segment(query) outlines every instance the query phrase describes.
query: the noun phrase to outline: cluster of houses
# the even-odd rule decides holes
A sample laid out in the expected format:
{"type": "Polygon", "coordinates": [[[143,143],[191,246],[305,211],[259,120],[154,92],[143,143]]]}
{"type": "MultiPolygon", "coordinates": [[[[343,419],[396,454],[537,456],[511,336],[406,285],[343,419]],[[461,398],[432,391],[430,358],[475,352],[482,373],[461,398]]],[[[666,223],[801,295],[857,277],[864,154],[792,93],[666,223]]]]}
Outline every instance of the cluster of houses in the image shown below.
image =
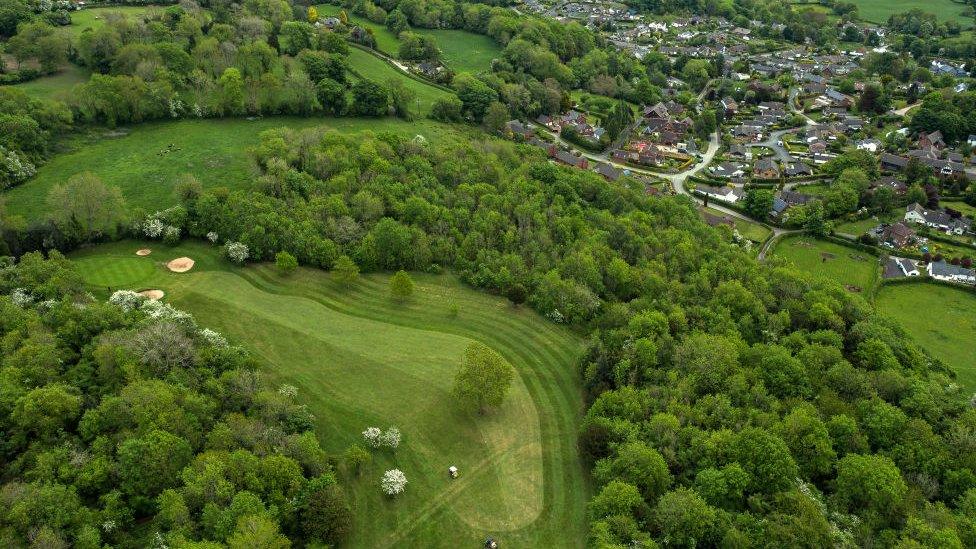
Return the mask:
{"type": "Polygon", "coordinates": [[[913,226],[923,226],[950,235],[962,236],[972,233],[972,220],[957,213],[951,213],[943,209],[929,209],[917,203],[911,203],[907,208],[902,221],[889,224],[884,223],[869,231],[872,236],[876,237],[881,245],[894,250],[902,249],[923,243],[913,226]]]}
{"type": "Polygon", "coordinates": [[[976,285],[976,271],[971,268],[943,261],[931,261],[920,268],[920,264],[910,259],[891,256],[884,262],[882,278],[889,279],[920,276],[923,271],[933,279],[960,284],[976,285]]]}
{"type": "Polygon", "coordinates": [[[946,144],[940,131],[928,133],[923,133],[918,136],[915,148],[902,155],[887,153],[882,153],[879,158],[882,170],[893,172],[899,172],[905,170],[913,158],[931,168],[934,174],[941,178],[957,177],[962,176],[974,178],[966,169],[966,159],[959,152],[952,150],[946,144]]]}
{"type": "Polygon", "coordinates": [[[565,127],[571,127],[575,129],[578,135],[595,143],[605,134],[605,129],[599,126],[594,126],[588,122],[587,114],[575,110],[571,110],[566,113],[558,116],[540,115],[535,121],[555,133],[560,133],[565,127]]]}

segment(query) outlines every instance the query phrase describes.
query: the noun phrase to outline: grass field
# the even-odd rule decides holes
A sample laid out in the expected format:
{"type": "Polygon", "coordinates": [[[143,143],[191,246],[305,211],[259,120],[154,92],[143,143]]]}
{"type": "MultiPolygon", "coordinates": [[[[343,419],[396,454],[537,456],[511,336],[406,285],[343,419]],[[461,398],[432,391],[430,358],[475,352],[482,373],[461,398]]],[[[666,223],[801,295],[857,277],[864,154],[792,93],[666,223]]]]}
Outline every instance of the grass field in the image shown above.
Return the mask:
{"type": "Polygon", "coordinates": [[[63,99],[67,98],[72,88],[77,84],[87,82],[90,74],[88,70],[69,63],[57,73],[14,85],[33,97],[41,99],[63,99]]]}
{"type": "Polygon", "coordinates": [[[493,59],[501,57],[502,49],[492,38],[462,30],[443,29],[437,30],[417,28],[415,32],[427,36],[432,36],[435,40],[443,55],[443,62],[450,68],[456,72],[469,72],[473,73],[489,70],[493,59]]]}
{"type": "Polygon", "coordinates": [[[248,187],[253,179],[253,170],[246,149],[258,143],[260,131],[285,126],[295,128],[320,126],[344,132],[356,132],[365,130],[402,132],[411,136],[420,134],[430,139],[450,130],[446,126],[422,119],[408,123],[392,118],[367,119],[357,118],[306,118],[271,117],[253,120],[237,119],[211,119],[139,124],[123,135],[102,130],[73,140],[69,145],[71,151],[54,157],[41,167],[33,179],[4,193],[8,213],[34,219],[44,217],[48,192],[53,186],[80,172],[92,171],[106,183],[120,188],[129,205],[152,211],[175,204],[173,190],[179,174],[190,173],[196,176],[205,187],[224,186],[235,188],[248,187]],[[163,156],[158,153],[172,143],[180,148],[163,156]]]}
{"type": "Polygon", "coordinates": [[[772,252],[773,256],[786,259],[803,271],[834,279],[852,291],[859,291],[870,295],[879,281],[880,270],[877,258],[863,252],[834,243],[818,240],[804,236],[785,237],[778,242],[772,252]]]}
{"type": "Polygon", "coordinates": [[[939,202],[941,206],[954,209],[963,213],[962,214],[971,218],[976,218],[976,207],[970,205],[961,201],[946,201],[944,200],[939,202]]]}
{"type": "Polygon", "coordinates": [[[399,79],[403,82],[405,87],[413,91],[416,95],[416,106],[419,106],[419,114],[426,115],[435,101],[448,96],[448,92],[415,79],[411,78],[378,57],[364,50],[353,47],[350,51],[349,59],[350,67],[366,78],[383,84],[390,79],[399,79]]]}
{"type": "Polygon", "coordinates": [[[95,30],[103,25],[107,14],[112,13],[119,13],[127,16],[135,16],[140,15],[151,9],[161,9],[157,6],[115,6],[111,7],[92,8],[70,12],[72,22],[69,28],[73,35],[78,36],[87,29],[95,30]]]}
{"type": "Polygon", "coordinates": [[[875,304],[880,311],[895,319],[912,334],[916,341],[934,356],[940,359],[955,370],[961,385],[971,392],[976,390],[976,295],[966,290],[931,284],[920,283],[884,286],[878,292],[875,304]]]}
{"type": "MultiPolygon", "coordinates": [[[[734,220],[736,228],[741,236],[750,240],[756,243],[763,243],[773,233],[770,229],[758,223],[735,218],[734,220]]],[[[717,210],[710,208],[703,209],[712,215],[723,217],[725,214],[717,210]]]]}
{"type": "Polygon", "coordinates": [[[935,15],[942,20],[954,20],[961,24],[965,30],[974,23],[972,18],[962,16],[965,5],[949,0],[851,0],[858,8],[858,13],[860,18],[867,21],[881,24],[886,23],[890,15],[906,12],[914,8],[918,8],[924,11],[935,15]]]}
{"type": "Polygon", "coordinates": [[[585,528],[584,503],[589,492],[575,446],[576,427],[583,405],[576,382],[574,363],[582,342],[569,332],[499,298],[465,288],[451,276],[413,275],[417,285],[414,302],[398,306],[388,296],[388,275],[367,275],[347,289],[338,285],[327,272],[305,268],[286,278],[269,265],[234,268],[218,257],[213,246],[188,242],[175,248],[131,241],[100,246],[73,255],[95,294],[107,295],[108,288],[158,288],[167,292],[166,300],[194,314],[201,325],[216,329],[252,350],[264,362],[273,381],[294,384],[315,415],[317,432],[326,450],[335,455],[359,440],[364,427],[398,425],[405,438],[395,456],[378,451],[362,477],[346,479],[355,515],[354,532],[349,547],[474,547],[490,534],[507,547],[582,547],[585,528]],[[506,407],[482,418],[458,412],[448,393],[462,352],[475,339],[492,347],[514,366],[518,374],[506,407]],[[404,494],[393,501],[379,494],[379,477],[393,465],[403,470],[410,481],[404,494]],[[168,273],[161,264],[183,254],[198,260],[192,272],[180,275],[168,273]],[[142,259],[133,255],[136,248],[153,246],[153,254],[142,259]],[[462,476],[450,481],[447,466],[458,465],[462,476]]]}

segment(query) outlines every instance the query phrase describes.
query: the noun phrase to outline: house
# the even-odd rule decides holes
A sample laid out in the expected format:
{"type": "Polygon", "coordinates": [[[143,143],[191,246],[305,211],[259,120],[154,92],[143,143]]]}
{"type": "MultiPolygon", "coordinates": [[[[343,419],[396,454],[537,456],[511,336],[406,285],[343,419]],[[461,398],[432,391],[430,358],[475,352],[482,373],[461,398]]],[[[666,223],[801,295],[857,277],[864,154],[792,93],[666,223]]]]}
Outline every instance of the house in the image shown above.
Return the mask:
{"type": "Polygon", "coordinates": [[[571,152],[557,149],[555,146],[551,146],[549,150],[549,156],[558,162],[564,164],[582,169],[588,169],[588,160],[584,157],[578,157],[572,154],[571,152]]]}
{"type": "Polygon", "coordinates": [[[738,111],[739,107],[737,102],[731,97],[727,97],[720,100],[720,105],[724,112],[726,118],[734,116],[738,111]]]}
{"type": "Polygon", "coordinates": [[[951,216],[946,212],[942,210],[929,210],[917,203],[911,203],[907,209],[903,220],[923,225],[948,233],[960,235],[970,231],[971,227],[971,223],[969,219],[962,217],[955,218],[951,216]]]}
{"type": "Polygon", "coordinates": [[[888,153],[882,153],[880,156],[880,164],[882,170],[891,172],[904,170],[908,166],[909,159],[888,153]]]}
{"type": "Polygon", "coordinates": [[[715,187],[703,184],[699,184],[695,187],[697,192],[706,196],[727,202],[734,203],[740,199],[742,195],[740,190],[729,187],[715,187]]]}
{"type": "Polygon", "coordinates": [[[869,189],[873,191],[882,188],[888,188],[894,191],[895,194],[900,196],[905,194],[908,189],[908,185],[896,178],[891,176],[884,176],[869,185],[869,189]]]}
{"type": "Polygon", "coordinates": [[[928,134],[922,134],[918,140],[918,148],[923,149],[935,148],[936,149],[943,149],[946,145],[943,139],[941,132],[937,130],[928,134]]]}
{"type": "Polygon", "coordinates": [[[504,132],[511,137],[520,137],[525,140],[529,140],[536,135],[534,129],[518,120],[511,120],[506,122],[504,132]]]}
{"type": "Polygon", "coordinates": [[[745,173],[741,166],[728,162],[723,162],[715,166],[709,167],[709,171],[716,177],[729,178],[742,176],[745,173]]]}
{"type": "Polygon", "coordinates": [[[917,237],[916,233],[913,229],[901,222],[897,222],[889,225],[882,226],[878,234],[879,242],[889,248],[898,249],[904,248],[915,241],[917,237]]]}
{"type": "Polygon", "coordinates": [[[927,269],[929,276],[938,280],[968,284],[976,284],[976,271],[966,268],[941,261],[937,262],[932,262],[928,264],[927,269]]]}
{"type": "Polygon", "coordinates": [[[435,78],[439,75],[444,71],[444,67],[438,63],[426,62],[422,62],[417,65],[417,70],[424,76],[430,78],[435,78]]]}
{"type": "Polygon", "coordinates": [[[327,17],[321,22],[325,27],[329,29],[333,29],[341,24],[341,20],[336,17],[327,17]]]}
{"type": "Polygon", "coordinates": [[[733,218],[727,215],[725,216],[720,216],[712,214],[707,211],[702,211],[704,220],[709,226],[714,227],[725,225],[735,229],[735,223],[733,218]]]}
{"type": "Polygon", "coordinates": [[[823,96],[828,100],[831,105],[847,108],[852,106],[854,102],[851,97],[844,94],[833,88],[827,88],[823,96]]]}
{"type": "Polygon", "coordinates": [[[813,174],[813,168],[804,162],[798,161],[784,163],[783,174],[787,177],[795,177],[808,176],[813,174]]]}
{"type": "Polygon", "coordinates": [[[752,154],[750,148],[742,144],[736,143],[730,144],[728,155],[729,157],[741,160],[748,160],[752,158],[752,154]]]}
{"type": "Polygon", "coordinates": [[[768,158],[764,158],[757,161],[753,169],[753,177],[761,179],[776,179],[780,177],[780,170],[775,160],[768,158]]]}
{"type": "Polygon", "coordinates": [[[872,153],[876,153],[882,146],[882,142],[876,139],[872,138],[867,138],[856,142],[856,148],[859,150],[866,150],[872,153]]]}
{"type": "Polygon", "coordinates": [[[771,216],[785,221],[786,217],[785,212],[794,206],[805,205],[818,199],[814,196],[793,191],[785,190],[779,193],[774,199],[772,208],[770,212],[771,216]]]}
{"type": "Polygon", "coordinates": [[[624,171],[613,166],[607,163],[602,163],[594,170],[609,181],[614,182],[624,175],[624,171]]]}
{"type": "Polygon", "coordinates": [[[908,277],[921,275],[913,261],[903,258],[893,257],[889,257],[884,264],[883,278],[887,279],[908,277]]]}

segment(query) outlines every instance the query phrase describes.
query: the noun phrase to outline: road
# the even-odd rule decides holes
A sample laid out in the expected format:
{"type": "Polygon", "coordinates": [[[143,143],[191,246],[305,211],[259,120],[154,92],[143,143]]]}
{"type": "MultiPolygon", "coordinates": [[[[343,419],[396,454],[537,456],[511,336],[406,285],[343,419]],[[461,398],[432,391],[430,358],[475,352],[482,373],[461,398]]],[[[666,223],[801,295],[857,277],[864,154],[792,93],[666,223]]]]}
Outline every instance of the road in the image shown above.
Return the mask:
{"type": "Polygon", "coordinates": [[[783,136],[796,132],[800,128],[789,128],[789,129],[773,131],[767,139],[761,142],[746,145],[751,148],[760,147],[765,147],[773,150],[777,159],[783,162],[793,161],[794,159],[785,148],[779,143],[783,136]]]}
{"type": "Polygon", "coordinates": [[[910,110],[915,108],[921,105],[921,102],[918,102],[899,109],[891,111],[894,114],[904,117],[910,110]]]}

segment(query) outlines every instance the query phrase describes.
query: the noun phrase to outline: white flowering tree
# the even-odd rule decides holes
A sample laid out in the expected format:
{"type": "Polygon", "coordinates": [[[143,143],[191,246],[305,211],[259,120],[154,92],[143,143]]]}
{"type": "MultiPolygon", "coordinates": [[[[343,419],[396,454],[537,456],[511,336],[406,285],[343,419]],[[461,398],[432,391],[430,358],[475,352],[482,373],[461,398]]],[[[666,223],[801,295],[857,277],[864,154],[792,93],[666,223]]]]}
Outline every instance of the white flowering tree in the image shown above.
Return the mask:
{"type": "Polygon", "coordinates": [[[228,342],[223,335],[209,328],[205,328],[199,331],[200,337],[210,345],[215,347],[224,348],[228,346],[228,342]]]}
{"type": "Polygon", "coordinates": [[[136,309],[141,306],[146,299],[145,296],[141,295],[136,292],[128,290],[118,290],[113,293],[109,299],[109,302],[120,307],[124,310],[129,311],[136,309]]]}
{"type": "Polygon", "coordinates": [[[219,237],[218,233],[214,231],[211,231],[206,234],[206,238],[213,244],[217,243],[219,239],[219,237]]]}
{"type": "Polygon", "coordinates": [[[380,442],[382,446],[395,450],[396,450],[400,443],[401,439],[401,434],[398,428],[394,427],[389,427],[381,436],[380,442]]]}
{"type": "Polygon", "coordinates": [[[22,308],[27,307],[33,303],[33,297],[23,288],[15,288],[12,292],[10,296],[13,303],[22,308]]]}
{"type": "Polygon", "coordinates": [[[383,433],[378,427],[367,427],[362,434],[367,445],[372,448],[379,448],[382,444],[383,433]]]}
{"type": "Polygon", "coordinates": [[[233,263],[242,264],[249,258],[249,249],[247,245],[241,242],[228,241],[225,243],[224,250],[226,255],[233,263]]]}
{"type": "Polygon", "coordinates": [[[404,473],[398,469],[393,469],[385,472],[382,478],[381,485],[383,492],[388,495],[393,496],[397,495],[403,492],[408,481],[404,473]]]}
{"type": "Polygon", "coordinates": [[[9,150],[0,145],[0,190],[12,187],[19,184],[33,176],[36,172],[36,168],[33,163],[26,159],[21,157],[16,151],[9,150]]]}
{"type": "Polygon", "coordinates": [[[147,237],[153,239],[159,238],[163,233],[165,229],[164,223],[156,216],[149,217],[143,222],[142,229],[143,234],[147,237]]]}
{"type": "Polygon", "coordinates": [[[179,227],[167,225],[163,232],[163,238],[166,243],[172,245],[179,243],[181,235],[181,231],[179,227]]]}

